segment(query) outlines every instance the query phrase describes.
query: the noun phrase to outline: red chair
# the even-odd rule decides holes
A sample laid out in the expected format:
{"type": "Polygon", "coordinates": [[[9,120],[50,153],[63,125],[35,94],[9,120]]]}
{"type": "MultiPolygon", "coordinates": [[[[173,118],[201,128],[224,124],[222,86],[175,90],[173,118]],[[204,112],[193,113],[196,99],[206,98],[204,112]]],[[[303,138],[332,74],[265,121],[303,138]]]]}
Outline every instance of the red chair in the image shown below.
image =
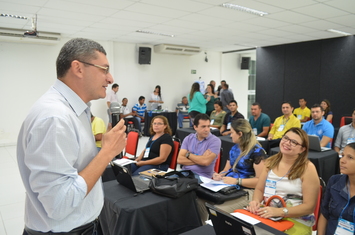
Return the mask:
{"type": "Polygon", "coordinates": [[[217,157],[215,164],[214,171],[217,173],[219,173],[219,170],[221,158],[222,153],[221,155],[221,151],[220,151],[217,157]]]}
{"type": "Polygon", "coordinates": [[[348,116],[343,116],[340,121],[340,127],[345,126],[343,125],[350,124],[352,121],[352,117],[348,116]]]}
{"type": "Polygon", "coordinates": [[[169,167],[170,168],[174,170],[176,170],[177,162],[178,155],[180,147],[180,141],[178,139],[174,139],[173,144],[174,144],[172,157],[171,160],[169,167]]]}
{"type": "Polygon", "coordinates": [[[134,156],[132,157],[135,158],[136,158],[137,148],[138,147],[139,133],[134,131],[130,131],[127,136],[127,140],[124,154],[123,158],[131,158],[126,156],[127,153],[134,156]]]}
{"type": "Polygon", "coordinates": [[[322,185],[320,185],[319,193],[318,196],[316,206],[314,212],[315,217],[316,221],[314,225],[312,227],[312,231],[316,231],[317,230],[317,226],[319,217],[320,209],[322,194],[322,185]]]}

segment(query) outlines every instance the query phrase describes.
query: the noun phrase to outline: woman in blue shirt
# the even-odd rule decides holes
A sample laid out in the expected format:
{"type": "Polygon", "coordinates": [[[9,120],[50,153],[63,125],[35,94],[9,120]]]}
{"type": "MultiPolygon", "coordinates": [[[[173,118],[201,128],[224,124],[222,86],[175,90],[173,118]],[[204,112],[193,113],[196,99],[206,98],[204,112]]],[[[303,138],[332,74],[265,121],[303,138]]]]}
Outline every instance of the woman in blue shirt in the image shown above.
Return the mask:
{"type": "Polygon", "coordinates": [[[248,193],[248,195],[229,201],[216,206],[230,213],[237,209],[241,209],[247,205],[253,196],[254,189],[264,166],[264,161],[267,156],[265,151],[258,142],[248,121],[244,119],[237,119],[231,123],[231,136],[232,140],[235,144],[231,149],[229,153],[229,157],[222,172],[213,174],[213,179],[218,180],[222,180],[228,184],[235,184],[244,188],[248,193]]]}
{"type": "Polygon", "coordinates": [[[318,223],[318,235],[348,234],[354,234],[354,230],[355,190],[355,143],[350,143],[345,147],[340,160],[340,171],[341,175],[335,175],[330,178],[321,204],[321,212],[318,223]],[[349,233],[341,233],[343,228],[341,228],[342,224],[348,226],[348,228],[352,228],[352,232],[344,230],[349,233]]]}

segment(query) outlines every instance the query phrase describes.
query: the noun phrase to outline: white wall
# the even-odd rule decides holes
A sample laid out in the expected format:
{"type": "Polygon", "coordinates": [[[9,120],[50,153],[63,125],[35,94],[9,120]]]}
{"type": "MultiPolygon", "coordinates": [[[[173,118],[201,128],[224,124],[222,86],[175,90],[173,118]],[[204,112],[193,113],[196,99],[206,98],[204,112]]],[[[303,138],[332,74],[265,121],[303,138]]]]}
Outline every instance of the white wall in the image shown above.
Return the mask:
{"type": "MultiPolygon", "coordinates": [[[[163,107],[174,111],[176,103],[180,101],[181,97],[189,93],[192,83],[200,77],[206,84],[211,80],[218,82],[223,79],[227,81],[232,89],[238,102],[240,112],[246,115],[247,93],[247,72],[240,69],[240,59],[238,54],[222,54],[218,52],[207,51],[209,63],[205,63],[205,53],[192,56],[157,54],[152,49],[151,65],[138,65],[138,45],[132,44],[100,41],[106,50],[115,82],[121,86],[118,95],[120,100],[124,97],[128,97],[131,108],[137,101],[138,97],[142,95],[146,97],[146,104],[149,99],[151,93],[156,85],[160,85],[162,89],[163,107]],[[191,74],[192,69],[196,70],[197,74],[191,74]]],[[[55,61],[61,47],[69,39],[63,39],[58,45],[52,46],[0,42],[0,105],[1,109],[0,122],[0,145],[7,145],[16,144],[17,136],[23,121],[34,102],[52,85],[56,78],[55,61]]],[[[106,102],[103,98],[92,102],[92,111],[94,115],[103,118],[107,123],[106,102]]]]}

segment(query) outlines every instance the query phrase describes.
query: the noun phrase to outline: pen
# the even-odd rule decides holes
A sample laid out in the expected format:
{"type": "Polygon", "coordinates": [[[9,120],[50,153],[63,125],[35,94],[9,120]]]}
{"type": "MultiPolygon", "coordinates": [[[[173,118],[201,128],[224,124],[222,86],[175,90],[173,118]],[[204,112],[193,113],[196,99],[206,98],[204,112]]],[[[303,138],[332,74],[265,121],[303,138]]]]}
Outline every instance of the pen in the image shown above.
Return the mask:
{"type": "Polygon", "coordinates": [[[222,172],[218,173],[220,174],[224,174],[228,172],[229,171],[224,171],[222,172]]]}

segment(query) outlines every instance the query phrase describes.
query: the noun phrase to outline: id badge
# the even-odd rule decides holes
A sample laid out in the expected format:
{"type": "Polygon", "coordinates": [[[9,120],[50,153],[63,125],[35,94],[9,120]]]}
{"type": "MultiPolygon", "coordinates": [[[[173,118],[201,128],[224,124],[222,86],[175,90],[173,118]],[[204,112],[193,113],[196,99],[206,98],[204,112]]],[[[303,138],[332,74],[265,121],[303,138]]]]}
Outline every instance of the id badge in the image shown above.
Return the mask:
{"type": "Polygon", "coordinates": [[[276,194],[276,181],[272,180],[266,180],[266,182],[264,194],[268,197],[270,197],[276,194]]]}
{"type": "Polygon", "coordinates": [[[354,223],[351,222],[340,218],[338,221],[338,224],[335,233],[335,235],[353,235],[354,233],[354,223]]]}
{"type": "Polygon", "coordinates": [[[256,136],[257,134],[257,128],[253,128],[253,131],[256,136]]]}
{"type": "Polygon", "coordinates": [[[210,122],[210,125],[213,125],[214,121],[214,120],[213,118],[210,122]]]}
{"type": "Polygon", "coordinates": [[[283,131],[285,126],[286,125],[280,125],[278,129],[279,132],[283,131]]]}
{"type": "Polygon", "coordinates": [[[353,136],[352,138],[348,138],[347,140],[347,144],[352,143],[354,143],[355,142],[355,138],[353,136]]]}
{"type": "Polygon", "coordinates": [[[143,158],[148,158],[149,156],[150,148],[146,148],[143,158]]]}
{"type": "Polygon", "coordinates": [[[300,121],[302,119],[302,115],[297,115],[297,117],[300,121]]]}
{"type": "Polygon", "coordinates": [[[230,130],[231,128],[231,123],[230,121],[227,125],[227,130],[230,130]]]}

